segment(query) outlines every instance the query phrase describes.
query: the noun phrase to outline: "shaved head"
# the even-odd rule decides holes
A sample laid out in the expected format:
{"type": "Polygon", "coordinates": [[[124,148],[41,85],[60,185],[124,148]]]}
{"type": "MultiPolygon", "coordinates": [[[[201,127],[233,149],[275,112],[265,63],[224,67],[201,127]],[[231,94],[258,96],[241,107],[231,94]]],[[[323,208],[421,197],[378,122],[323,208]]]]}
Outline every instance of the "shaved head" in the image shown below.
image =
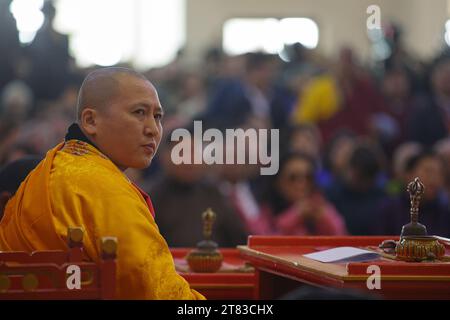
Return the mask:
{"type": "Polygon", "coordinates": [[[109,67],[95,70],[87,75],[83,82],[79,92],[77,104],[77,120],[80,121],[83,110],[88,107],[102,111],[104,111],[109,104],[120,94],[120,84],[130,78],[130,77],[143,80],[150,83],[148,79],[143,75],[131,69],[120,67],[109,67]]]}
{"type": "Polygon", "coordinates": [[[79,128],[89,141],[121,170],[128,168],[143,168],[148,167],[161,141],[163,109],[160,103],[156,89],[144,76],[130,69],[124,68],[112,67],[99,69],[92,72],[86,77],[80,89],[77,106],[77,120],[79,128]]]}

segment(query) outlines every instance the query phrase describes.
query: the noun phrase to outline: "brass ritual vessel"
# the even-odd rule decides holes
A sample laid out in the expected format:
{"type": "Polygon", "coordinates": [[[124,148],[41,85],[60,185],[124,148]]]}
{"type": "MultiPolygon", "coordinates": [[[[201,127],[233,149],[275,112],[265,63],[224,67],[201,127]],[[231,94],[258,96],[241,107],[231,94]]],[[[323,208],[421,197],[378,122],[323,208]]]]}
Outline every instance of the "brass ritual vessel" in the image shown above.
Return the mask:
{"type": "Polygon", "coordinates": [[[425,187],[418,177],[408,184],[407,189],[410,195],[410,201],[411,207],[410,211],[411,221],[402,227],[400,238],[401,239],[397,242],[390,240],[385,241],[379,246],[386,251],[389,247],[395,252],[396,259],[412,262],[418,262],[426,260],[442,259],[445,255],[445,246],[439,242],[438,237],[428,235],[426,227],[418,222],[419,208],[421,198],[424,192],[425,187]]]}
{"type": "Polygon", "coordinates": [[[197,244],[197,248],[191,251],[186,257],[186,259],[190,268],[193,272],[200,272],[211,273],[215,272],[219,270],[221,266],[223,261],[223,257],[221,253],[218,249],[218,244],[211,239],[212,231],[212,227],[214,222],[216,218],[216,214],[209,208],[202,214],[203,226],[203,233],[204,239],[197,244]]]}

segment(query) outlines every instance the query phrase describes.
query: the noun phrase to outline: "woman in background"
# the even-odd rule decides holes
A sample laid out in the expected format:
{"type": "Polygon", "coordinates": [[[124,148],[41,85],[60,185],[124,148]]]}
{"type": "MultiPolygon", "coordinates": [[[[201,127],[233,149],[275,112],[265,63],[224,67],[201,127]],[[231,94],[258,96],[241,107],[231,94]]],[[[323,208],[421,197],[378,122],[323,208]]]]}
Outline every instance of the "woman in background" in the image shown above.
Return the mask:
{"type": "Polygon", "coordinates": [[[268,192],[266,199],[262,206],[260,218],[267,221],[266,233],[286,235],[341,235],[346,234],[346,228],[343,219],[333,206],[325,200],[316,185],[315,178],[316,168],[315,161],[310,157],[302,153],[291,152],[284,156],[280,164],[280,170],[269,185],[268,192]]]}

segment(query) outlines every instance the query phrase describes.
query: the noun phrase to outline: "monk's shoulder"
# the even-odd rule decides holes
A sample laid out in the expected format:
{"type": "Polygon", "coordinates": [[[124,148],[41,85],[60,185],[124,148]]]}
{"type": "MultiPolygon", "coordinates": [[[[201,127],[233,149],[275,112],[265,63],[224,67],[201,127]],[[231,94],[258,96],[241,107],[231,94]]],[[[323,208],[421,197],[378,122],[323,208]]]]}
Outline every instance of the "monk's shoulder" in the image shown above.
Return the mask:
{"type": "Polygon", "coordinates": [[[113,165],[102,159],[96,159],[89,156],[79,155],[74,155],[63,152],[58,152],[53,162],[50,177],[51,184],[58,190],[69,190],[77,194],[84,194],[95,195],[101,193],[102,195],[109,194],[122,193],[130,189],[127,181],[121,172],[114,169],[113,165]]]}

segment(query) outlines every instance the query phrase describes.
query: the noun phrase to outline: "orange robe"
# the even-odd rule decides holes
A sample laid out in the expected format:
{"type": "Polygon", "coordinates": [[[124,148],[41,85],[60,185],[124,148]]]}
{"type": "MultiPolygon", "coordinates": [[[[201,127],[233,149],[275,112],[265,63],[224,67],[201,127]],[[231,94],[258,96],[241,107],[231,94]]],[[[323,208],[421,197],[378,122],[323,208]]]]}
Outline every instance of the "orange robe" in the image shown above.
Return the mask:
{"type": "Polygon", "coordinates": [[[205,299],[202,295],[190,288],[188,283],[176,272],[173,260],[167,244],[161,235],[142,194],[110,160],[90,144],[76,140],[71,140],[58,146],[48,152],[44,160],[30,173],[6,207],[4,216],[0,224],[0,249],[4,251],[26,251],[67,249],[67,227],[83,227],[85,231],[83,242],[86,255],[90,260],[98,262],[100,255],[100,239],[105,236],[113,236],[118,238],[117,264],[117,280],[116,297],[120,299],[205,299]]]}

